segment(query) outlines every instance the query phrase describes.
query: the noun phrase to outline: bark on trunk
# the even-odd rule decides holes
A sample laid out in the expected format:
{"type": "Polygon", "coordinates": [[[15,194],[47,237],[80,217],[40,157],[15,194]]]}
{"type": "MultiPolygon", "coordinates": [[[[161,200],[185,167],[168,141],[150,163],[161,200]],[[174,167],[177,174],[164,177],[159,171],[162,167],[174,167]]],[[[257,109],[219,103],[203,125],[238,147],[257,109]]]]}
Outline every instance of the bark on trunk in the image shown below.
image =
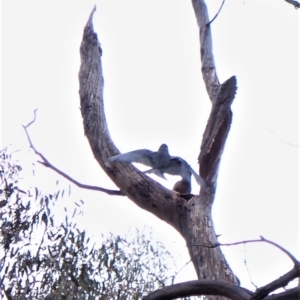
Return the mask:
{"type": "MultiPolygon", "coordinates": [[[[129,199],[142,208],[154,214],[178,230],[185,239],[199,279],[219,279],[237,284],[237,280],[230,268],[219,247],[209,249],[209,246],[217,243],[214,227],[211,215],[211,210],[215,195],[218,169],[225,143],[230,127],[232,116],[230,107],[236,93],[236,80],[234,76],[220,86],[216,73],[212,51],[210,28],[207,11],[204,1],[192,0],[200,30],[201,55],[203,76],[209,96],[212,102],[212,110],[203,137],[199,159],[200,168],[199,172],[202,178],[206,179],[207,186],[201,189],[200,194],[187,201],[174,192],[165,188],[155,181],[143,174],[133,166],[116,162],[112,163],[108,161],[108,157],[118,154],[119,152],[110,137],[105,117],[103,97],[103,78],[101,60],[102,50],[96,34],[93,29],[92,19],[95,9],[93,10],[85,27],[82,43],[80,48],[81,58],[81,65],[79,74],[81,110],[83,119],[84,129],[95,158],[106,173],[129,199]]],[[[226,299],[218,297],[211,297],[208,299],[226,299]]]]}

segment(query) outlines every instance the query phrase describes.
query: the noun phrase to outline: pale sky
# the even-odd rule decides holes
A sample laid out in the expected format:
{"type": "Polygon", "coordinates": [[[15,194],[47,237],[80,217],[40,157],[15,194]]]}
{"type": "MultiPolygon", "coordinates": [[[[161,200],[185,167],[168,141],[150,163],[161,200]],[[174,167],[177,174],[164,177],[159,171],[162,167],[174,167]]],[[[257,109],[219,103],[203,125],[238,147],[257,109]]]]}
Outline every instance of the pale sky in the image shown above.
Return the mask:
{"type": "MultiPolygon", "coordinates": [[[[96,163],[83,132],[78,92],[79,51],[83,30],[93,6],[98,6],[94,18],[94,26],[103,49],[104,99],[110,133],[121,153],[142,148],[156,150],[162,142],[168,144],[170,154],[183,157],[198,171],[197,159],[202,136],[210,111],[210,104],[202,79],[200,63],[198,30],[191,2],[182,0],[136,0],[62,1],[4,0],[2,4],[2,69],[1,146],[12,143],[15,149],[22,149],[20,156],[24,162],[27,182],[51,190],[59,176],[41,167],[36,168],[36,177],[30,177],[28,144],[21,125],[26,124],[32,119],[34,109],[38,108],[37,122],[29,129],[33,143],[53,164],[82,183],[116,189],[114,185],[96,163]]],[[[222,235],[218,241],[226,243],[263,236],[279,244],[296,255],[300,252],[298,171],[299,131],[299,12],[282,0],[249,0],[239,1],[227,0],[220,14],[212,24],[213,46],[219,81],[223,82],[233,75],[237,75],[238,91],[232,107],[233,120],[220,167],[216,197],[213,209],[213,217],[217,233],[222,235]]],[[[83,223],[92,235],[108,232],[123,233],[131,226],[151,225],[169,248],[184,261],[188,260],[186,245],[177,232],[155,217],[137,207],[127,198],[110,196],[90,191],[83,191],[74,186],[72,190],[73,199],[85,200],[83,223]]],[[[263,285],[289,270],[293,266],[283,253],[269,245],[253,244],[248,246],[224,247],[223,251],[230,265],[245,287],[252,288],[243,260],[246,258],[251,278],[257,285],[263,285]]],[[[222,1],[210,0],[209,17],[215,16],[222,1]]],[[[171,189],[177,178],[169,176],[167,182],[152,177],[171,189]]],[[[182,280],[196,279],[191,266],[182,276],[182,280]]],[[[193,181],[193,192],[197,193],[199,187],[193,181]]],[[[61,179],[64,185],[69,184],[61,179]]]]}

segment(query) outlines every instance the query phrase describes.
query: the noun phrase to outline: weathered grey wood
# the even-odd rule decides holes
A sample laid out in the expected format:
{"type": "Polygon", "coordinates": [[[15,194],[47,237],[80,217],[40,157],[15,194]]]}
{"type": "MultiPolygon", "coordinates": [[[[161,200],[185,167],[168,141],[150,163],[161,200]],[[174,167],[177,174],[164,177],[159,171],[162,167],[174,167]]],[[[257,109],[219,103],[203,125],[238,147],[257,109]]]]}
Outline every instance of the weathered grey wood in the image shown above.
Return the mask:
{"type": "Polygon", "coordinates": [[[84,130],[89,142],[95,158],[106,173],[120,189],[124,194],[140,207],[154,214],[159,218],[165,221],[180,231],[179,222],[178,206],[183,208],[186,207],[186,200],[178,197],[176,193],[167,189],[130,165],[117,162],[109,162],[107,158],[119,153],[110,136],[107,125],[105,114],[103,98],[103,88],[104,84],[101,60],[102,50],[96,34],[93,29],[92,18],[95,10],[94,8],[84,29],[84,33],[82,43],[80,48],[81,60],[81,65],[79,75],[81,111],[83,119],[84,130]]]}
{"type": "Polygon", "coordinates": [[[199,29],[199,33],[201,61],[201,69],[203,78],[206,88],[208,94],[212,103],[216,102],[217,97],[220,83],[219,82],[217,75],[212,48],[212,41],[211,32],[209,24],[209,20],[207,8],[205,1],[201,0],[192,0],[192,3],[197,21],[199,29]]]}
{"type": "MultiPolygon", "coordinates": [[[[211,215],[212,204],[215,196],[217,174],[221,156],[230,127],[231,119],[230,107],[236,91],[236,81],[234,76],[221,86],[217,80],[211,48],[210,31],[209,26],[205,30],[205,34],[201,41],[205,46],[202,51],[203,77],[213,104],[211,114],[204,134],[199,157],[201,175],[207,182],[207,186],[201,189],[200,194],[187,201],[179,197],[178,194],[165,188],[130,165],[117,162],[109,162],[107,158],[119,153],[110,136],[105,115],[103,96],[103,89],[104,85],[101,61],[102,51],[92,24],[93,10],[85,27],[82,43],[80,48],[81,58],[81,65],[79,74],[81,110],[83,119],[84,130],[95,158],[106,173],[127,197],[139,206],[152,213],[178,230],[185,239],[199,279],[218,279],[237,284],[237,280],[230,268],[219,247],[213,248],[206,247],[202,245],[211,245],[217,242],[211,215]]],[[[203,1],[193,1],[195,8],[196,14],[204,15],[206,19],[207,12],[203,11],[203,1]]],[[[202,19],[197,16],[198,23],[205,24],[202,19]]]]}

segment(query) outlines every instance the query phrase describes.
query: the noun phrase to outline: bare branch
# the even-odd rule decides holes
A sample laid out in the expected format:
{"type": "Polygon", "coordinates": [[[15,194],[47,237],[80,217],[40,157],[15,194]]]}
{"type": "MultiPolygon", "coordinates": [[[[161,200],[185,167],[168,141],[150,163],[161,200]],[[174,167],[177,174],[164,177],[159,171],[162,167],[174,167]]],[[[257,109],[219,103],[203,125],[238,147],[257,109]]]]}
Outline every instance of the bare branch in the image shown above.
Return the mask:
{"type": "Polygon", "coordinates": [[[271,129],[267,128],[270,132],[276,136],[281,142],[289,145],[295,147],[300,147],[298,145],[290,143],[285,141],[280,137],[273,131],[271,129]]]}
{"type": "Polygon", "coordinates": [[[219,10],[212,20],[207,24],[207,26],[211,25],[214,20],[216,19],[220,12],[225,2],[225,0],[223,0],[222,4],[221,5],[219,10]]]}
{"type": "Polygon", "coordinates": [[[34,112],[34,117],[32,121],[30,122],[25,126],[23,124],[23,128],[25,128],[26,129],[36,121],[36,115],[37,109],[35,109],[34,112]]]}
{"type": "Polygon", "coordinates": [[[29,135],[28,130],[27,132],[28,127],[34,123],[36,119],[36,113],[37,109],[35,110],[34,111],[34,116],[33,120],[26,125],[27,126],[23,125],[27,138],[31,148],[32,148],[35,153],[36,154],[41,157],[42,161],[38,161],[38,162],[46,167],[48,167],[56,172],[76,185],[81,188],[98,191],[103,192],[107,194],[112,195],[124,196],[124,192],[123,194],[122,191],[112,190],[106,189],[101,187],[95,186],[86,185],[78,182],[65,173],[58,169],[49,162],[43,154],[37,151],[33,144],[29,135]]]}
{"type": "Polygon", "coordinates": [[[221,246],[230,246],[249,243],[260,242],[265,242],[270,244],[276,247],[286,254],[294,263],[294,268],[290,271],[284,275],[263,287],[259,288],[251,298],[253,300],[258,300],[263,299],[272,292],[278,289],[278,288],[286,286],[289,282],[300,276],[300,262],[288,251],[279,245],[271,241],[264,238],[264,237],[260,236],[260,239],[249,240],[232,243],[223,244],[219,243],[210,245],[190,245],[193,246],[198,246],[210,248],[213,248],[221,246]]]}
{"type": "Polygon", "coordinates": [[[298,1],[290,0],[284,0],[287,2],[292,5],[294,5],[295,9],[296,9],[300,8],[300,3],[298,1]]]}
{"type": "Polygon", "coordinates": [[[207,8],[206,4],[204,0],[192,0],[192,3],[197,21],[199,29],[199,31],[201,61],[202,67],[201,69],[203,78],[205,83],[208,94],[212,103],[215,103],[217,98],[220,83],[219,82],[217,75],[212,48],[212,42],[211,31],[210,26],[206,26],[209,24],[209,20],[207,8]]]}
{"type": "Polygon", "coordinates": [[[244,263],[247,273],[249,277],[249,279],[251,283],[255,288],[257,291],[258,287],[254,282],[252,279],[252,277],[249,270],[247,261],[246,256],[247,258],[246,247],[246,243],[244,246],[244,252],[245,256],[244,259],[244,263]]]}
{"type": "Polygon", "coordinates": [[[201,167],[200,172],[200,176],[208,181],[208,185],[212,181],[214,190],[220,162],[230,128],[232,118],[231,105],[234,99],[237,88],[236,76],[233,76],[220,85],[218,92],[218,95],[213,104],[212,108],[203,137],[200,154],[198,158],[199,164],[201,167]]]}
{"type": "Polygon", "coordinates": [[[270,244],[278,248],[283,252],[292,260],[296,267],[300,265],[300,262],[288,251],[281,246],[277,244],[276,243],[264,238],[265,237],[260,236],[260,239],[247,240],[243,241],[236,242],[232,243],[219,243],[208,245],[204,245],[198,244],[188,245],[188,247],[201,246],[199,247],[213,248],[221,246],[230,246],[242,244],[258,242],[265,242],[270,244]]]}
{"type": "Polygon", "coordinates": [[[263,299],[268,300],[299,300],[300,298],[300,286],[293,288],[288,290],[281,293],[276,294],[269,296],[263,299]]]}
{"type": "MultiPolygon", "coordinates": [[[[288,251],[281,246],[271,241],[264,238],[264,237],[260,236],[262,242],[265,242],[270,244],[276,247],[286,254],[293,262],[294,264],[294,268],[290,271],[284,275],[270,283],[265,286],[258,289],[253,296],[252,300],[258,300],[262,299],[270,293],[281,287],[282,287],[286,286],[289,282],[300,276],[300,262],[288,251]]],[[[289,298],[283,298],[286,299],[291,299],[289,298]]]]}
{"type": "Polygon", "coordinates": [[[234,284],[218,280],[197,280],[168,286],[154,292],[143,298],[143,300],[157,300],[172,299],[182,297],[206,295],[210,295],[227,297],[234,300],[237,299],[249,299],[253,300],[268,299],[281,299],[296,300],[299,295],[300,287],[295,289],[291,289],[285,292],[267,297],[266,296],[277,289],[285,286],[294,279],[300,276],[300,268],[295,266],[293,269],[279,278],[265,286],[260,288],[254,293],[244,288],[238,286],[234,284]]]}
{"type": "Polygon", "coordinates": [[[43,162],[37,161],[47,167],[51,168],[53,170],[76,185],[81,188],[91,190],[103,192],[109,195],[121,196],[125,196],[125,194],[120,190],[111,190],[103,188],[98,186],[94,186],[83,184],[75,180],[65,173],[61,171],[48,162],[43,162]]]}
{"type": "Polygon", "coordinates": [[[243,300],[250,299],[252,292],[249,291],[234,284],[225,281],[217,280],[208,280],[205,279],[201,280],[197,280],[176,284],[169,286],[163,288],[159,290],[157,290],[143,298],[143,300],[167,300],[182,297],[206,295],[210,295],[221,296],[226,297],[233,300],[243,300]]]}
{"type": "Polygon", "coordinates": [[[288,251],[281,246],[276,243],[266,239],[264,237],[260,236],[261,240],[270,244],[276,247],[286,254],[293,262],[296,265],[294,266],[299,266],[300,268],[300,264],[298,260],[288,251]]]}
{"type": "Polygon", "coordinates": [[[255,240],[250,240],[242,241],[231,243],[219,243],[207,245],[203,244],[197,244],[187,245],[187,247],[200,247],[211,248],[215,248],[221,246],[231,246],[236,245],[249,243],[256,242],[261,242],[261,239],[253,239],[255,240]]]}
{"type": "Polygon", "coordinates": [[[183,265],[175,274],[173,277],[172,282],[173,285],[175,280],[175,279],[178,274],[190,263],[193,261],[191,259],[183,265]]]}
{"type": "MultiPolygon", "coordinates": [[[[253,295],[251,299],[252,300],[258,300],[263,299],[272,292],[278,289],[279,288],[284,287],[290,282],[295,279],[295,278],[300,277],[300,269],[299,265],[298,267],[295,266],[294,268],[282,276],[281,276],[277,279],[264,286],[259,288],[253,295]]],[[[281,298],[278,299],[290,299],[291,298],[284,298],[285,297],[281,298]]],[[[269,297],[265,298],[268,299],[269,297]]],[[[296,298],[296,299],[300,299],[298,298],[296,298]]]]}

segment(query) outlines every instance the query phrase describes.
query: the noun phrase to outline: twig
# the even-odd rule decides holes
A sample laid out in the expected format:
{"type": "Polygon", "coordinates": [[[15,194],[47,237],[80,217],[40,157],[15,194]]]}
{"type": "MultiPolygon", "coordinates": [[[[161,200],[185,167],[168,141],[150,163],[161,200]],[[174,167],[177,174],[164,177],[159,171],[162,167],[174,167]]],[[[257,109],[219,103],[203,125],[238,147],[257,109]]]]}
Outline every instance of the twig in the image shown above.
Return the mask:
{"type": "Polygon", "coordinates": [[[270,244],[276,247],[286,254],[293,262],[295,265],[296,266],[300,267],[300,262],[288,251],[281,246],[277,244],[276,243],[266,239],[264,237],[260,236],[261,240],[270,244]]]}
{"type": "Polygon", "coordinates": [[[41,249],[42,245],[43,244],[45,235],[48,228],[47,224],[45,222],[45,227],[41,241],[36,254],[36,259],[40,258],[39,257],[39,253],[41,249]]]}
{"type": "Polygon", "coordinates": [[[225,0],[223,0],[222,4],[221,5],[219,10],[212,20],[207,23],[206,26],[212,25],[210,24],[216,19],[220,12],[224,4],[225,0]]]}
{"type": "Polygon", "coordinates": [[[299,298],[299,290],[297,291],[298,290],[291,291],[294,289],[289,289],[288,291],[281,293],[268,296],[271,292],[275,291],[280,288],[285,286],[290,282],[295,279],[300,277],[300,268],[296,266],[293,266],[295,267],[285,274],[279,277],[279,278],[256,290],[256,292],[252,295],[251,300],[272,299],[291,299],[298,300],[299,298]],[[293,294],[289,295],[289,291],[293,294]]]}
{"type": "Polygon", "coordinates": [[[246,268],[247,273],[249,277],[249,279],[251,283],[256,289],[257,291],[258,287],[253,281],[249,270],[247,261],[246,256],[247,258],[246,248],[246,244],[244,244],[244,253],[245,255],[244,260],[244,264],[246,268]]]}
{"type": "Polygon", "coordinates": [[[276,133],[271,130],[272,129],[267,128],[270,132],[276,136],[280,141],[284,143],[294,147],[298,147],[298,145],[287,142],[280,138],[276,133]]]}
{"type": "Polygon", "coordinates": [[[190,263],[193,261],[191,259],[183,265],[175,274],[173,277],[172,284],[174,284],[174,281],[176,277],[183,269],[184,268],[190,263]]]}
{"type": "Polygon", "coordinates": [[[23,124],[23,127],[27,129],[28,127],[36,121],[36,113],[37,109],[35,109],[34,112],[34,117],[32,121],[30,122],[25,126],[23,124]]]}
{"type": "Polygon", "coordinates": [[[92,186],[84,184],[81,183],[70,177],[70,176],[58,169],[49,162],[43,154],[37,151],[32,142],[28,133],[27,128],[35,122],[36,118],[36,113],[37,109],[35,109],[34,112],[34,116],[33,120],[26,125],[27,126],[23,125],[28,141],[30,146],[37,155],[41,157],[42,161],[38,161],[38,162],[46,167],[50,168],[56,172],[76,185],[81,188],[98,191],[103,192],[107,194],[112,195],[125,196],[123,192],[120,190],[111,190],[96,186],[92,186]]]}
{"type": "Polygon", "coordinates": [[[230,246],[242,244],[253,242],[261,242],[261,239],[257,239],[253,240],[249,240],[236,242],[232,243],[228,243],[224,244],[219,243],[207,245],[202,244],[198,244],[188,245],[188,247],[191,246],[196,246],[210,248],[215,248],[221,246],[230,246]]]}

